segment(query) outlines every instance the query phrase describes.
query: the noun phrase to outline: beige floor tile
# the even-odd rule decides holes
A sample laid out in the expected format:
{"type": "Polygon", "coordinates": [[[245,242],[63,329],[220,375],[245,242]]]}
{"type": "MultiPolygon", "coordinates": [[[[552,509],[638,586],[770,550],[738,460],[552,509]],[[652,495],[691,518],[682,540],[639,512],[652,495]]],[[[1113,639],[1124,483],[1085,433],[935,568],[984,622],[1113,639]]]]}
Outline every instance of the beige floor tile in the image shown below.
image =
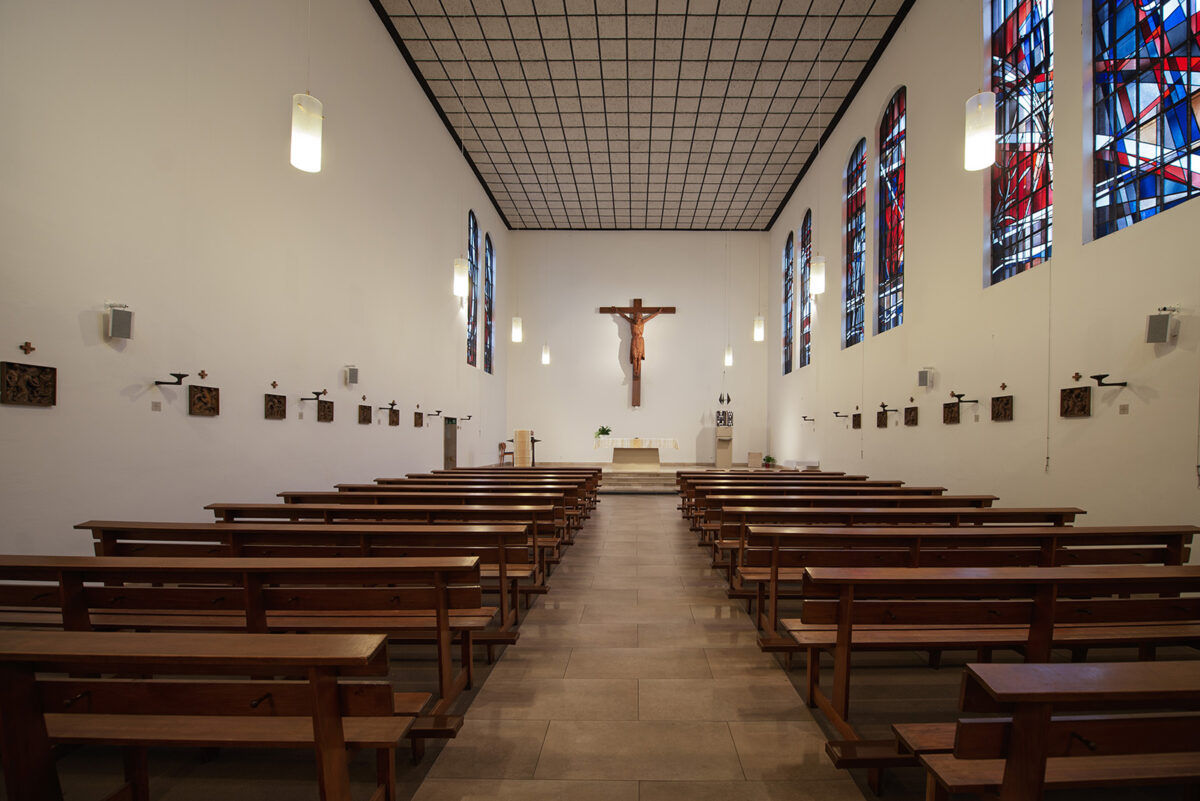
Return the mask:
{"type": "Polygon", "coordinates": [[[500,681],[490,678],[472,701],[467,714],[469,718],[489,718],[523,720],[636,720],[638,707],[637,680],[628,678],[606,679],[591,678],[545,679],[526,678],[520,681],[500,681]]]}
{"type": "Polygon", "coordinates": [[[638,647],[698,648],[741,647],[757,647],[757,633],[752,629],[733,628],[725,626],[694,623],[689,626],[651,623],[652,624],[638,624],[638,647]]]}
{"type": "Polygon", "coordinates": [[[782,781],[702,782],[692,781],[662,782],[646,781],[640,782],[640,801],[864,801],[864,797],[849,777],[832,781],[782,781]]]}
{"type": "Polygon", "coordinates": [[[581,604],[567,607],[554,608],[536,607],[521,614],[521,625],[538,624],[561,625],[579,623],[586,606],[581,604]]]}
{"type": "Polygon", "coordinates": [[[707,679],[643,679],[639,681],[638,708],[640,720],[697,720],[720,721],[761,720],[812,720],[807,708],[788,679],[780,670],[779,675],[771,677],[707,679]]]}
{"type": "Polygon", "coordinates": [[[833,766],[823,750],[827,738],[815,722],[791,721],[732,722],[728,724],[736,745],[745,777],[750,780],[772,781],[779,780],[807,781],[836,780],[846,775],[833,766]]]}
{"type": "Polygon", "coordinates": [[[593,604],[600,604],[613,606],[618,605],[632,606],[638,603],[638,594],[636,590],[594,587],[584,588],[558,587],[552,577],[550,595],[554,599],[548,602],[562,605],[593,604]]]}
{"type": "Polygon", "coordinates": [[[596,576],[592,588],[603,589],[614,589],[637,590],[644,588],[671,587],[682,588],[682,577],[676,576],[663,577],[649,576],[635,576],[631,577],[615,576],[596,576]]]}
{"type": "MultiPolygon", "coordinates": [[[[785,675],[780,658],[773,654],[764,653],[756,647],[749,648],[716,648],[704,649],[713,676],[717,678],[730,677],[774,676],[785,675]]],[[[795,660],[796,664],[793,671],[801,682],[803,681],[803,656],[795,660]]]]}
{"type": "Polygon", "coordinates": [[[682,722],[657,722],[552,721],[534,774],[540,779],[728,780],[742,778],[743,774],[727,725],[723,723],[682,722]]]}
{"type": "Polygon", "coordinates": [[[430,778],[486,778],[493,779],[516,778],[532,779],[548,726],[548,721],[492,720],[468,717],[456,738],[447,742],[430,771],[430,778]]]}
{"type": "Polygon", "coordinates": [[[637,592],[639,601],[661,601],[686,604],[727,601],[728,597],[725,588],[677,588],[673,586],[655,587],[640,588],[637,592]]]}
{"type": "Polygon", "coordinates": [[[423,783],[411,801],[638,801],[638,782],[631,781],[475,780],[431,779],[423,783]]]}
{"type": "Polygon", "coordinates": [[[687,625],[694,622],[690,608],[686,606],[675,604],[650,602],[628,607],[624,606],[587,605],[580,622],[585,623],[659,623],[669,625],[687,625]]]}
{"type": "Polygon", "coordinates": [[[538,647],[526,641],[506,648],[502,656],[492,668],[486,681],[518,681],[528,679],[555,678],[563,678],[571,653],[571,648],[538,647]]]}
{"type": "Polygon", "coordinates": [[[705,652],[701,649],[635,648],[573,648],[564,676],[571,678],[708,678],[712,676],[705,652]]]}
{"type": "Polygon", "coordinates": [[[638,624],[609,623],[605,624],[577,624],[573,625],[523,624],[520,628],[520,642],[531,645],[535,644],[554,647],[635,647],[639,644],[638,624]]]}

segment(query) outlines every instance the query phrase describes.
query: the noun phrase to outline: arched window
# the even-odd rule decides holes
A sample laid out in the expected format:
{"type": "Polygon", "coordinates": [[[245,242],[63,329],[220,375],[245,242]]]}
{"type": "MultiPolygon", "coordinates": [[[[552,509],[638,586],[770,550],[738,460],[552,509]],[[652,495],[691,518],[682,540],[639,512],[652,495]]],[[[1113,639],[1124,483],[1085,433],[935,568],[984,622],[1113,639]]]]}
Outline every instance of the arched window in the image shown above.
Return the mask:
{"type": "Polygon", "coordinates": [[[782,331],[782,372],[785,376],[792,371],[793,363],[794,328],[794,286],[795,272],[794,241],[793,234],[789,232],[783,253],[782,331]]]}
{"type": "Polygon", "coordinates": [[[799,346],[799,367],[807,366],[811,360],[811,318],[812,308],[810,283],[812,243],[812,213],[810,208],[804,216],[800,233],[799,268],[800,323],[799,346]]]}
{"type": "Polygon", "coordinates": [[[845,298],[844,346],[848,347],[861,342],[864,337],[866,198],[866,142],[864,137],[856,146],[847,165],[845,183],[845,244],[846,250],[844,294],[845,298]]]}
{"type": "Polygon", "coordinates": [[[992,89],[996,96],[998,158],[992,169],[991,236],[991,285],[1037,265],[1051,256],[1052,239],[1053,17],[1053,0],[992,0],[992,89]]]}
{"type": "Polygon", "coordinates": [[[1194,56],[1200,36],[1200,8],[1195,0],[1171,0],[1167,2],[1117,2],[1113,0],[1094,0],[1094,232],[1097,239],[1200,195],[1200,90],[1194,56]]]}
{"type": "Polygon", "coordinates": [[[884,113],[879,130],[879,245],[877,311],[877,331],[883,332],[901,324],[903,319],[905,154],[906,122],[906,90],[902,86],[893,96],[884,113]]]}
{"type": "Polygon", "coordinates": [[[484,318],[483,329],[484,351],[484,368],[487,373],[493,373],[494,357],[494,297],[495,275],[495,255],[492,241],[489,234],[484,237],[484,270],[483,293],[483,310],[484,318]]]}
{"type": "Polygon", "coordinates": [[[467,309],[467,363],[474,367],[477,363],[478,303],[479,263],[479,232],[477,220],[473,211],[469,211],[468,224],[467,258],[468,262],[468,294],[466,299],[467,309]]]}

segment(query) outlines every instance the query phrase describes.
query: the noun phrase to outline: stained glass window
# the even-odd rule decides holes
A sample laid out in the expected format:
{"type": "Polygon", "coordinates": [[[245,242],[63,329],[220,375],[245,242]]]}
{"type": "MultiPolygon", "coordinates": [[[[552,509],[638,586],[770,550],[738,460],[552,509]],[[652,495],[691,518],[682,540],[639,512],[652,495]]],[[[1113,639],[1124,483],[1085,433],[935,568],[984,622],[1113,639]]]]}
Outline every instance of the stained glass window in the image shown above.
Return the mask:
{"type": "Polygon", "coordinates": [[[1200,194],[1200,0],[1094,0],[1094,228],[1096,238],[1129,226],[1200,194]]]}
{"type": "Polygon", "coordinates": [[[902,86],[895,94],[886,108],[879,130],[879,200],[879,240],[877,324],[880,333],[903,323],[905,158],[906,120],[906,90],[902,86]]]}
{"type": "Polygon", "coordinates": [[[997,161],[992,170],[991,237],[991,285],[1037,265],[1051,256],[1052,239],[1053,17],[1053,0],[992,0],[992,89],[997,98],[997,161]]]}
{"type": "Polygon", "coordinates": [[[793,363],[794,328],[794,288],[795,272],[794,239],[793,234],[789,232],[783,254],[782,332],[782,371],[784,375],[788,374],[792,371],[793,363]]]}
{"type": "Polygon", "coordinates": [[[492,241],[489,235],[485,235],[484,242],[483,318],[484,368],[487,373],[493,373],[494,353],[494,296],[495,274],[495,255],[492,241]]]}
{"type": "Polygon", "coordinates": [[[799,273],[800,322],[799,345],[799,366],[803,367],[811,362],[811,320],[812,310],[811,291],[812,219],[811,209],[805,213],[800,232],[799,273]]]}
{"type": "Polygon", "coordinates": [[[864,336],[865,270],[866,242],[866,141],[864,137],[856,146],[846,167],[845,200],[846,212],[845,221],[845,275],[844,293],[845,299],[844,346],[849,347],[862,341],[864,336]]]}
{"type": "Polygon", "coordinates": [[[469,211],[468,226],[467,258],[468,262],[468,294],[466,299],[467,309],[467,363],[474,367],[477,363],[478,301],[479,265],[479,232],[477,220],[473,211],[469,211]]]}

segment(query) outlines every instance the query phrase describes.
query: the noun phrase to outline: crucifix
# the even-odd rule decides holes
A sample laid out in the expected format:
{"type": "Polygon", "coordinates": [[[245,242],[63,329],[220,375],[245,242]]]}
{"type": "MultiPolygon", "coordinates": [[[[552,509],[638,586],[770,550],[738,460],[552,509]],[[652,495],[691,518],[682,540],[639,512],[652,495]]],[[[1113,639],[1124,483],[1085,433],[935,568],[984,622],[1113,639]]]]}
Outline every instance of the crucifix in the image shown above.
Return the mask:
{"type": "Polygon", "coordinates": [[[648,307],[642,305],[642,299],[635,298],[631,307],[608,306],[599,308],[599,314],[617,314],[630,324],[631,332],[630,359],[633,369],[632,396],[632,407],[640,406],[640,393],[641,363],[645,356],[643,332],[645,322],[660,314],[674,314],[676,310],[674,306],[666,307],[648,307]]]}

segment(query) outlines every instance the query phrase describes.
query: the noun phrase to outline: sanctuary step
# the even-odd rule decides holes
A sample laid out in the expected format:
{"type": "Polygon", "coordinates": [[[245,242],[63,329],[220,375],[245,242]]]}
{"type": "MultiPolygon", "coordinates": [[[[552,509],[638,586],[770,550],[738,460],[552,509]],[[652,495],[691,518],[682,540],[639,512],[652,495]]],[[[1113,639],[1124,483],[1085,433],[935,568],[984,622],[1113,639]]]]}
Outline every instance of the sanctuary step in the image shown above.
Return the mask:
{"type": "Polygon", "coordinates": [[[677,490],[675,472],[626,471],[605,470],[599,492],[603,494],[676,494],[677,490]]]}

